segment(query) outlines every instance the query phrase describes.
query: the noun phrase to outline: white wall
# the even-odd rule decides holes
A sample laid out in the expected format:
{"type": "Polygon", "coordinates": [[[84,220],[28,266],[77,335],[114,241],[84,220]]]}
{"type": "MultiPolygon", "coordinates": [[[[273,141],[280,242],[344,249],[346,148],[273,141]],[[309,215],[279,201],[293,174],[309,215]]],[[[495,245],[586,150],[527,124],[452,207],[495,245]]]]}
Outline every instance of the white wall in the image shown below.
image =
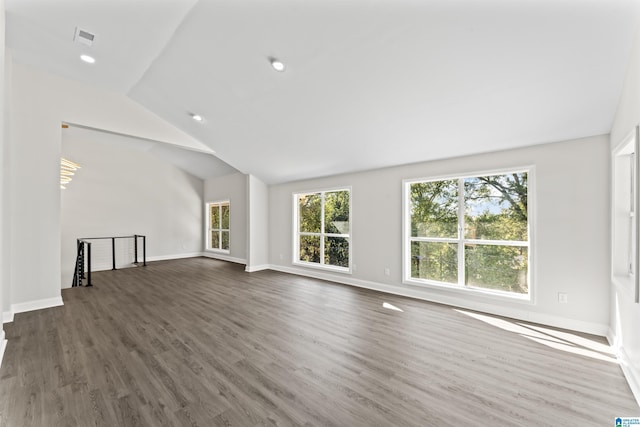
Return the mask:
{"type": "Polygon", "coordinates": [[[157,139],[188,146],[193,140],[123,95],[105,91],[14,63],[11,75],[10,136],[11,178],[9,191],[10,203],[9,217],[2,219],[11,227],[9,264],[11,268],[10,277],[10,307],[13,312],[46,307],[61,304],[61,239],[59,169],[59,160],[61,149],[61,122],[65,121],[95,128],[152,139],[157,139]]]}
{"type": "Polygon", "coordinates": [[[268,268],[269,258],[269,190],[266,184],[253,175],[249,175],[247,183],[248,205],[249,206],[248,213],[248,255],[246,271],[251,272],[257,271],[268,268]]]}
{"type": "Polygon", "coordinates": [[[1,146],[2,166],[1,174],[2,178],[2,185],[0,188],[2,195],[2,201],[0,233],[2,233],[2,238],[0,242],[2,254],[2,265],[0,270],[1,292],[3,322],[11,321],[12,319],[10,306],[11,302],[10,294],[11,272],[12,268],[11,263],[11,237],[12,233],[11,229],[10,212],[11,171],[12,167],[10,159],[10,132],[9,107],[11,104],[11,71],[12,67],[11,52],[7,49],[3,58],[5,61],[4,68],[3,97],[4,111],[2,112],[4,128],[2,134],[3,141],[1,146]]]}
{"type": "MultiPolygon", "coordinates": [[[[6,203],[8,202],[5,191],[5,183],[6,171],[4,170],[5,162],[5,154],[7,143],[7,135],[5,119],[5,107],[7,104],[7,95],[5,89],[5,11],[4,0],[0,0],[0,164],[4,168],[0,174],[0,277],[0,310],[4,305],[4,289],[8,284],[7,280],[8,276],[4,272],[8,265],[8,257],[5,252],[8,249],[4,243],[6,236],[5,217],[6,203]]],[[[0,321],[0,362],[1,362],[6,344],[5,333],[2,327],[2,321],[0,321]]]]}
{"type": "MultiPolygon", "coordinates": [[[[62,156],[82,165],[71,182],[61,193],[62,255],[62,288],[71,286],[76,253],[75,240],[80,237],[146,235],[147,260],[193,256],[199,256],[202,250],[203,238],[200,225],[203,220],[203,181],[187,173],[157,156],[126,147],[126,139],[106,133],[94,132],[75,134],[71,130],[63,130],[62,156]]],[[[110,240],[93,242],[93,269],[111,269],[110,240]]],[[[117,266],[130,265],[133,258],[133,240],[119,240],[116,258],[117,266]],[[123,246],[128,248],[130,253],[122,252],[123,246]]],[[[140,240],[139,261],[143,260],[140,240]]]]}
{"type": "Polygon", "coordinates": [[[605,335],[609,323],[608,188],[608,139],[605,135],[578,140],[487,154],[425,163],[273,186],[270,190],[270,262],[275,269],[305,274],[507,316],[605,335]],[[494,169],[515,168],[534,165],[535,170],[531,188],[534,216],[532,269],[534,301],[530,303],[402,285],[402,179],[480,172],[494,169]],[[352,186],[352,252],[355,269],[352,275],[292,267],[292,193],[338,186],[352,186]],[[558,304],[558,292],[568,293],[568,304],[558,304]],[[385,275],[385,267],[390,269],[390,276],[385,275]]]}
{"type": "MultiPolygon", "coordinates": [[[[625,374],[638,401],[640,402],[640,335],[637,330],[640,323],[640,304],[633,303],[633,295],[611,281],[611,313],[609,339],[617,349],[625,374]]],[[[623,88],[611,133],[610,141],[612,150],[618,146],[640,121],[640,30],[636,36],[629,63],[623,88]]]]}
{"type": "MultiPolygon", "coordinates": [[[[205,251],[206,241],[203,240],[203,244],[202,248],[207,256],[239,263],[246,264],[247,254],[246,246],[247,238],[247,229],[246,225],[247,217],[247,176],[240,173],[205,180],[204,187],[204,199],[202,210],[204,211],[204,203],[228,200],[230,201],[230,254],[224,254],[213,251],[205,251]]],[[[206,226],[203,220],[203,226],[200,230],[204,235],[206,226]]],[[[204,218],[206,222],[206,215],[204,218]]]]}

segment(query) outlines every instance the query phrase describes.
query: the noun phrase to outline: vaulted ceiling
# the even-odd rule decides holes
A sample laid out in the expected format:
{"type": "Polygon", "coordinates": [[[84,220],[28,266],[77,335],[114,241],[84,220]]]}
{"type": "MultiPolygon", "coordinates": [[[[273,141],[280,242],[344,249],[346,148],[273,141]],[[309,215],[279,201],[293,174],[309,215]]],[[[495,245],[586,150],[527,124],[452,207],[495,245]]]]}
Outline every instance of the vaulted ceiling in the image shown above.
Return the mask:
{"type": "Polygon", "coordinates": [[[15,61],[124,94],[213,149],[219,158],[244,173],[252,173],[268,184],[524,146],[606,133],[611,129],[638,20],[639,2],[630,0],[109,0],[6,0],[7,42],[15,61]],[[96,35],[91,48],[72,41],[76,26],[96,35]],[[279,58],[286,66],[284,73],[273,70],[268,58],[279,58]],[[91,66],[79,60],[81,52],[97,59],[91,66]],[[196,123],[189,114],[200,114],[205,120],[196,123]]]}

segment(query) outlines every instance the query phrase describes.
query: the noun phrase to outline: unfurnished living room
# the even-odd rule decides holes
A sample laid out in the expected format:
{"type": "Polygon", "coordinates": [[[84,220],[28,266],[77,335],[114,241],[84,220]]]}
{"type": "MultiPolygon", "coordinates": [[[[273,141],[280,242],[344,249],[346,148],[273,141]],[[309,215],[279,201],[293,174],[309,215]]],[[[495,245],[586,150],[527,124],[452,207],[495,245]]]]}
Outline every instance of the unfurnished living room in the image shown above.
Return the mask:
{"type": "Polygon", "coordinates": [[[640,424],[640,229],[638,221],[640,174],[640,1],[629,0],[0,0],[0,165],[0,426],[623,426],[640,424]]]}

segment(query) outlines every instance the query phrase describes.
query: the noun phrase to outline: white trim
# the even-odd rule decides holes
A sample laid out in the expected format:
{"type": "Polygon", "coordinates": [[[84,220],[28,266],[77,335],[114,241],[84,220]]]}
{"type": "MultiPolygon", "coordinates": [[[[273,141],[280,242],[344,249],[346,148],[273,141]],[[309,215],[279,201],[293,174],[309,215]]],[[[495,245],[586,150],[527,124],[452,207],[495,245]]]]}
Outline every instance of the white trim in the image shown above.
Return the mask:
{"type": "Polygon", "coordinates": [[[458,291],[471,294],[483,293],[499,299],[519,301],[523,300],[532,305],[536,305],[535,292],[535,208],[536,204],[535,195],[535,165],[476,171],[424,178],[402,179],[402,281],[404,285],[437,288],[452,292],[458,291]],[[414,241],[456,243],[459,249],[467,243],[521,247],[526,247],[528,256],[528,292],[524,294],[492,291],[488,288],[485,292],[480,288],[468,287],[464,285],[464,268],[463,251],[458,250],[458,283],[449,284],[432,280],[420,279],[411,277],[411,243],[414,241]],[[501,241],[466,239],[463,234],[464,226],[463,179],[484,176],[503,175],[511,173],[526,173],[528,177],[528,213],[528,241],[501,241]],[[458,199],[458,210],[459,234],[457,238],[422,238],[411,237],[411,222],[409,205],[411,185],[417,183],[443,181],[444,180],[457,180],[459,189],[458,199]]]}
{"type": "Polygon", "coordinates": [[[230,250],[220,249],[214,249],[208,248],[203,251],[205,252],[222,254],[230,254],[230,250]]]}
{"type": "Polygon", "coordinates": [[[609,343],[609,345],[617,351],[618,347],[616,341],[616,335],[610,325],[605,336],[607,340],[609,343]]]}
{"type": "MultiPolygon", "coordinates": [[[[219,251],[225,253],[230,253],[230,249],[214,248],[210,246],[210,231],[218,231],[220,234],[220,247],[222,244],[222,232],[225,231],[229,233],[229,240],[231,235],[231,218],[230,207],[231,203],[230,199],[225,199],[223,200],[213,201],[205,203],[205,218],[206,220],[204,229],[204,246],[206,251],[219,251]],[[228,206],[229,212],[229,228],[225,229],[221,228],[217,229],[210,229],[211,217],[211,205],[217,205],[219,209],[220,221],[220,227],[223,225],[221,224],[222,218],[222,214],[221,210],[223,205],[228,206]]],[[[229,247],[230,245],[230,239],[229,241],[229,247]]]]}
{"type": "Polygon", "coordinates": [[[524,303],[530,305],[534,305],[529,296],[529,294],[520,294],[513,292],[497,290],[493,289],[454,284],[443,282],[421,280],[419,279],[410,279],[403,282],[404,285],[418,287],[425,289],[438,289],[457,294],[461,297],[474,294],[499,300],[504,301],[506,300],[524,303]]]}
{"type": "Polygon", "coordinates": [[[5,334],[4,330],[0,330],[1,331],[0,336],[0,367],[2,364],[3,358],[7,345],[8,342],[6,338],[5,339],[5,334]]]}
{"type": "Polygon", "coordinates": [[[624,376],[639,406],[640,406],[640,368],[634,367],[632,361],[621,344],[619,337],[615,332],[613,328],[609,327],[606,337],[610,345],[615,352],[616,355],[624,376]]]}
{"type": "MultiPolygon", "coordinates": [[[[146,257],[146,262],[170,260],[188,258],[193,258],[202,256],[202,252],[192,252],[194,253],[175,254],[146,257]]],[[[140,259],[138,265],[141,266],[143,261],[140,259]]],[[[117,267],[120,268],[126,268],[124,267],[117,267]]],[[[133,263],[132,266],[136,266],[133,263]]],[[[97,270],[91,270],[94,271],[99,271],[97,270]]],[[[106,269],[109,270],[111,269],[106,269]]]]}
{"type": "Polygon", "coordinates": [[[610,246],[610,272],[612,282],[625,290],[636,303],[640,302],[640,275],[637,270],[640,266],[640,250],[640,227],[637,216],[640,211],[640,197],[638,197],[638,189],[640,185],[639,163],[640,159],[639,147],[640,143],[640,128],[637,124],[632,131],[611,150],[610,167],[610,246]],[[636,217],[632,218],[629,232],[633,240],[627,251],[618,249],[627,242],[616,242],[619,224],[617,219],[621,211],[617,209],[617,200],[616,196],[620,170],[617,159],[635,153],[635,161],[631,168],[631,178],[635,178],[629,185],[632,195],[633,206],[628,207],[636,217]],[[624,271],[616,270],[616,260],[625,256],[630,257],[634,255],[633,259],[629,259],[629,270],[625,267],[624,271]]]}
{"type": "Polygon", "coordinates": [[[534,163],[533,164],[525,165],[494,169],[484,169],[477,171],[476,170],[443,175],[427,176],[413,178],[403,179],[403,186],[406,184],[447,180],[471,178],[482,176],[487,176],[522,172],[526,172],[535,167],[534,163]]]}
{"type": "Polygon", "coordinates": [[[201,256],[209,258],[221,260],[240,264],[247,264],[247,263],[246,259],[243,259],[226,255],[218,252],[206,251],[201,254],[201,256]]]}
{"type": "Polygon", "coordinates": [[[55,307],[64,305],[61,295],[57,297],[30,301],[14,304],[11,305],[11,313],[19,313],[37,310],[55,307]]]}
{"type": "MultiPolygon", "coordinates": [[[[146,258],[146,262],[161,261],[179,259],[191,258],[200,257],[204,255],[202,252],[190,252],[192,253],[172,254],[167,255],[147,256],[146,258]]],[[[128,264],[117,265],[117,270],[122,269],[135,267],[142,266],[143,259],[139,257],[138,264],[132,262],[128,264]]],[[[105,267],[92,268],[91,272],[105,271],[109,271],[113,269],[109,266],[103,266],[105,267]]]]}
{"type": "Polygon", "coordinates": [[[268,264],[261,264],[263,265],[251,266],[246,266],[245,271],[246,272],[252,273],[254,272],[266,270],[269,270],[271,266],[268,264]]]}
{"type": "Polygon", "coordinates": [[[2,313],[2,323],[10,323],[14,321],[14,313],[11,311],[7,311],[2,313]]]}
{"type": "Polygon", "coordinates": [[[468,293],[465,297],[449,294],[436,295],[420,289],[357,279],[346,276],[339,276],[303,269],[271,264],[270,269],[276,271],[325,280],[337,283],[359,287],[391,294],[398,295],[481,312],[489,314],[507,317],[518,320],[542,324],[555,327],[602,336],[606,336],[609,325],[605,324],[581,321],[548,314],[529,311],[530,301],[513,299],[512,307],[500,307],[490,303],[473,301],[468,298],[468,293]]]}
{"type": "Polygon", "coordinates": [[[625,350],[623,346],[620,346],[616,352],[620,366],[632,392],[639,406],[640,404],[640,378],[639,374],[640,370],[635,365],[634,367],[631,360],[625,350]]]}
{"type": "Polygon", "coordinates": [[[292,263],[299,266],[352,274],[353,268],[353,190],[351,185],[326,188],[320,190],[298,191],[292,192],[293,223],[292,244],[293,251],[292,256],[292,263]],[[347,191],[349,194],[349,230],[348,234],[325,233],[325,193],[347,191]],[[299,196],[304,195],[317,194],[321,194],[321,231],[317,233],[315,232],[300,232],[299,227],[299,196]],[[329,265],[324,263],[324,236],[333,237],[341,237],[346,239],[349,245],[349,259],[347,268],[329,265]],[[299,248],[300,235],[305,235],[318,236],[320,239],[320,262],[316,263],[301,261],[299,258],[300,249],[299,248]]]}
{"type": "MultiPolygon", "coordinates": [[[[105,264],[104,266],[95,268],[96,267],[92,267],[91,271],[92,273],[96,272],[105,271],[111,271],[112,267],[105,264]]],[[[116,265],[116,270],[136,267],[138,266],[134,263],[132,262],[128,264],[116,265]]],[[[70,285],[66,287],[64,289],[72,287],[70,285]]],[[[142,259],[139,264],[142,265],[142,259]]],[[[147,262],[151,259],[147,258],[147,262]]]]}
{"type": "Polygon", "coordinates": [[[298,266],[298,267],[309,268],[317,269],[329,272],[344,274],[352,274],[351,269],[327,264],[320,264],[311,262],[301,261],[295,261],[291,264],[298,266]]]}

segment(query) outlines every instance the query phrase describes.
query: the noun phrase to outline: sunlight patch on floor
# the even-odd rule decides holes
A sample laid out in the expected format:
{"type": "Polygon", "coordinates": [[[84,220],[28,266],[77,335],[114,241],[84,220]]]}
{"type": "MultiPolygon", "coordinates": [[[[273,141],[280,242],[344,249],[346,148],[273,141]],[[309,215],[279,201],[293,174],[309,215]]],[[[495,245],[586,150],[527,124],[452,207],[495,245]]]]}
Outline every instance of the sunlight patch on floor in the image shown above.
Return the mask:
{"type": "Polygon", "coordinates": [[[606,343],[595,341],[572,333],[567,331],[561,331],[537,325],[526,325],[528,328],[536,330],[548,335],[550,335],[573,344],[584,347],[591,350],[607,354],[614,358],[615,353],[611,346],[606,343]]]}
{"type": "Polygon", "coordinates": [[[391,310],[403,312],[403,310],[393,305],[386,302],[385,301],[382,305],[383,308],[389,309],[391,310]]]}
{"type": "Polygon", "coordinates": [[[612,363],[618,363],[613,351],[609,345],[566,331],[561,331],[537,325],[533,325],[524,323],[463,310],[455,309],[454,311],[481,321],[485,323],[509,332],[515,333],[525,338],[554,349],[612,363]]]}

